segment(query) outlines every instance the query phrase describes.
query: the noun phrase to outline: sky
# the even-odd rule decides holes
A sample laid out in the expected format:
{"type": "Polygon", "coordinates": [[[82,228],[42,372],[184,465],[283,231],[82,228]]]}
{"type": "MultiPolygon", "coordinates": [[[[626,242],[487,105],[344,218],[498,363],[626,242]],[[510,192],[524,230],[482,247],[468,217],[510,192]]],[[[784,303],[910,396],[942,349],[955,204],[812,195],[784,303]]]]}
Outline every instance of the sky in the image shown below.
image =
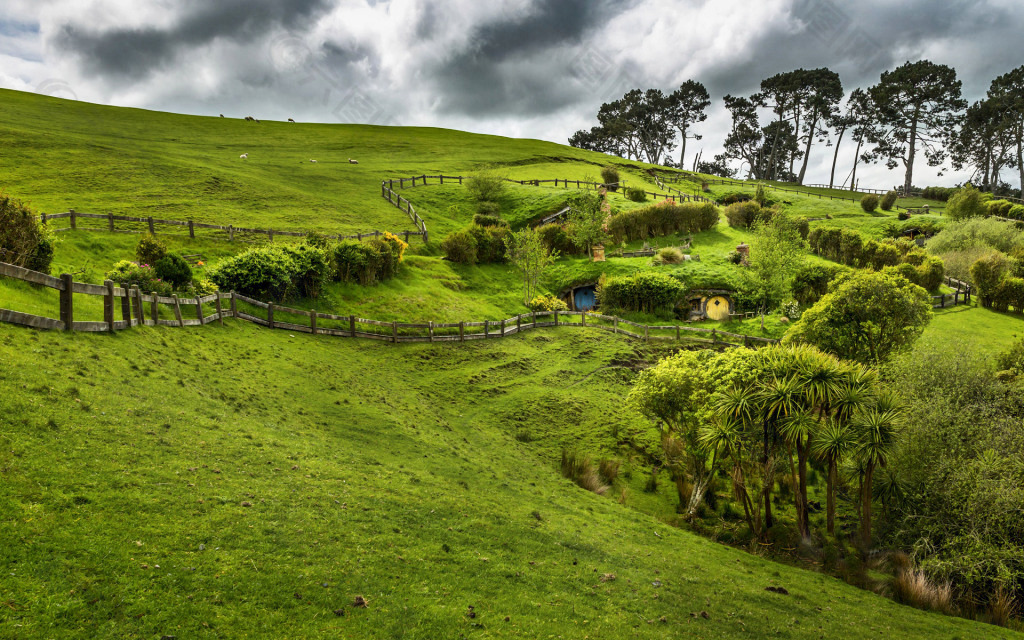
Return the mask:
{"type": "MultiPolygon", "coordinates": [[[[883,71],[920,58],[956,67],[967,100],[982,98],[992,79],[1022,64],[1018,42],[1024,27],[1024,4],[1018,0],[862,0],[855,3],[831,0],[4,0],[0,7],[0,87],[106,104],[194,114],[285,120],[434,126],[564,143],[575,130],[594,126],[598,107],[634,88],[672,90],[690,78],[704,83],[713,100],[707,119],[695,129],[704,139],[687,143],[687,166],[699,150],[707,160],[719,153],[730,122],[721,97],[754,93],[762,78],[798,68],[828,67],[839,73],[846,91],[875,84],[883,71]]],[[[878,166],[858,168],[861,187],[883,188],[902,183],[902,171],[878,166]]],[[[818,144],[812,151],[806,183],[828,182],[833,149],[818,144]]],[[[956,184],[968,176],[947,169],[941,176],[922,161],[915,169],[915,184],[956,184]]],[[[848,175],[855,150],[841,147],[837,179],[848,175]]]]}

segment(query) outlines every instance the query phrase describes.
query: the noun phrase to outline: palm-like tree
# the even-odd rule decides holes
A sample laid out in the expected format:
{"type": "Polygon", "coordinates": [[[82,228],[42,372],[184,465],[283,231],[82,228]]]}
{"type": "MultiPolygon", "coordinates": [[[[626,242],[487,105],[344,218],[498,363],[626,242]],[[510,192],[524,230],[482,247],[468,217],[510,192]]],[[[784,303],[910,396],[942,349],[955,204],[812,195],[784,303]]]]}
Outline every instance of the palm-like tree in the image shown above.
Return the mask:
{"type": "Polygon", "coordinates": [[[781,435],[780,428],[803,410],[801,385],[794,376],[781,377],[773,376],[757,394],[758,405],[762,429],[762,493],[765,515],[765,529],[772,528],[774,521],[771,510],[771,495],[775,482],[775,452],[781,435]]]}
{"type": "Polygon", "coordinates": [[[853,451],[857,444],[857,435],[847,420],[833,418],[824,424],[818,433],[812,446],[812,453],[819,459],[825,462],[827,466],[827,533],[834,536],[835,530],[834,524],[835,516],[835,490],[840,462],[853,451]]]}
{"type": "Polygon", "coordinates": [[[859,419],[856,424],[858,443],[855,450],[857,455],[864,467],[864,479],[861,494],[862,505],[861,512],[861,535],[864,546],[871,546],[871,512],[873,475],[876,468],[885,467],[895,448],[897,436],[897,424],[899,412],[893,399],[889,394],[884,394],[876,403],[874,408],[859,419]]]}
{"type": "Polygon", "coordinates": [[[753,534],[760,530],[760,514],[756,513],[746,488],[744,468],[747,446],[745,439],[747,424],[743,420],[730,416],[720,416],[701,429],[699,439],[701,445],[715,457],[730,460],[732,464],[730,474],[734,498],[743,504],[746,523],[753,534]]]}

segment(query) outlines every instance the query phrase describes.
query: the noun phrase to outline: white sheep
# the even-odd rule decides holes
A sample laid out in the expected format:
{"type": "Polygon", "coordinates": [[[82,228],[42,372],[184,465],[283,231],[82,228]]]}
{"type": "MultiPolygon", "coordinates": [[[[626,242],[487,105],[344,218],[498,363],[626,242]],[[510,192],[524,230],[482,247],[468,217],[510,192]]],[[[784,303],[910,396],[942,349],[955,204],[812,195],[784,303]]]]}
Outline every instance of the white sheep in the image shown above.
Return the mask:
{"type": "Polygon", "coordinates": [[[359,164],[358,161],[351,158],[348,158],[348,162],[351,164],[359,164]]]}
{"type": "Polygon", "coordinates": [[[313,163],[317,163],[317,160],[315,159],[311,159],[310,162],[313,163]]]}
{"type": "Polygon", "coordinates": [[[241,160],[242,159],[247,159],[248,157],[248,153],[244,153],[239,156],[241,160]]]}

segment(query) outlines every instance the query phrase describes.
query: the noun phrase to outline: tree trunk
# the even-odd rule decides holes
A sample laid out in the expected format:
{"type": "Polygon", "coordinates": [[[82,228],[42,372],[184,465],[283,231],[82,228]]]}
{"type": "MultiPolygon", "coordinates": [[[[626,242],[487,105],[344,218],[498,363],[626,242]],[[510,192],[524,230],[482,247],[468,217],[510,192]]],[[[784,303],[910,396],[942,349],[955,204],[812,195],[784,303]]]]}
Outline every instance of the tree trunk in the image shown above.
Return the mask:
{"type": "Polygon", "coordinates": [[[846,127],[844,126],[839,129],[839,134],[836,142],[831,172],[829,187],[830,189],[834,187],[835,170],[836,170],[839,149],[846,127]]]}
{"type": "Polygon", "coordinates": [[[856,177],[856,171],[859,160],[859,151],[862,145],[863,140],[863,136],[858,138],[858,140],[853,167],[851,176],[850,191],[855,191],[856,177]]]}
{"type": "Polygon", "coordinates": [[[680,128],[681,138],[681,149],[679,159],[679,168],[682,169],[684,168],[684,161],[686,146],[687,137],[686,136],[686,130],[685,126],[680,128]]]}
{"type": "Polygon", "coordinates": [[[774,471],[770,455],[770,436],[768,430],[768,425],[763,425],[763,444],[762,463],[763,485],[762,489],[765,515],[764,518],[764,533],[774,525],[774,521],[771,506],[771,493],[773,489],[774,481],[774,471]]]}
{"type": "Polygon", "coordinates": [[[770,174],[770,179],[775,179],[776,166],[777,148],[781,130],[781,124],[783,120],[781,113],[778,120],[778,124],[772,147],[769,170],[770,174]]]}
{"type": "Polygon", "coordinates": [[[734,497],[740,501],[744,509],[745,519],[752,535],[756,535],[759,525],[755,526],[753,515],[753,506],[746,488],[741,464],[737,463],[734,467],[731,473],[734,497]]]}
{"type": "Polygon", "coordinates": [[[906,164],[906,168],[904,190],[905,197],[909,197],[911,191],[913,179],[913,170],[916,153],[916,137],[918,124],[916,115],[912,120],[910,132],[908,140],[908,155],[906,164]]]}
{"type": "Polygon", "coordinates": [[[834,528],[835,510],[835,487],[837,472],[837,460],[830,460],[829,464],[827,480],[827,533],[834,536],[835,532],[834,528]]]}
{"type": "Polygon", "coordinates": [[[808,135],[807,143],[805,147],[805,154],[802,162],[802,166],[798,178],[797,183],[801,185],[805,182],[804,181],[809,159],[809,153],[811,148],[814,135],[817,125],[818,113],[816,109],[812,113],[812,117],[808,135]]]}
{"type": "Polygon", "coordinates": [[[1017,144],[1017,164],[1019,171],[1020,188],[1022,192],[1020,196],[1024,197],[1024,121],[1018,123],[1016,140],[1017,144]]]}
{"type": "Polygon", "coordinates": [[[861,531],[862,542],[868,549],[871,545],[871,524],[872,488],[874,464],[868,461],[865,468],[865,474],[862,488],[861,531]]]}
{"type": "Polygon", "coordinates": [[[807,487],[807,463],[810,443],[809,439],[805,439],[802,446],[798,444],[797,450],[798,458],[798,472],[800,501],[802,505],[801,524],[802,533],[805,538],[810,538],[809,510],[808,506],[807,487]]]}
{"type": "MultiPolygon", "coordinates": [[[[795,116],[794,125],[794,135],[797,141],[799,140],[799,133],[800,113],[798,109],[795,116]]],[[[795,152],[790,155],[789,168],[789,173],[794,174],[795,152]]]]}
{"type": "Polygon", "coordinates": [[[686,514],[688,518],[692,518],[695,514],[702,500],[714,475],[710,473],[699,479],[696,479],[692,490],[686,514]]]}

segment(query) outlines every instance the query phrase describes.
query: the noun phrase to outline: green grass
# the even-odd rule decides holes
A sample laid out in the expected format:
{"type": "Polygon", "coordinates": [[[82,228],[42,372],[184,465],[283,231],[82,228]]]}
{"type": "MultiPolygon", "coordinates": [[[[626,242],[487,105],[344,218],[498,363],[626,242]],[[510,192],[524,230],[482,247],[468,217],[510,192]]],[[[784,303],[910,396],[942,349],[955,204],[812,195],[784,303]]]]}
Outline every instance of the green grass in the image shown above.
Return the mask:
{"type": "Polygon", "coordinates": [[[782,635],[788,637],[1007,637],[1004,630],[910,609],[823,575],[772,563],[661,523],[632,504],[645,473],[638,466],[615,492],[627,489],[625,504],[577,488],[557,472],[558,451],[570,444],[597,457],[615,455],[608,432],[653,443],[654,431],[620,401],[633,376],[625,369],[601,369],[614,362],[651,357],[626,341],[594,333],[541,331],[508,340],[464,345],[391,346],[370,342],[296,336],[231,321],[224,328],[131,330],[114,336],[36,332],[0,325],[1,384],[14,392],[2,395],[0,534],[5,541],[0,560],[0,627],[8,637],[440,637],[629,637],[782,635]],[[789,597],[765,592],[768,585],[785,586],[789,597]],[[356,595],[366,597],[369,608],[352,607],[356,595]]]}
{"type": "Polygon", "coordinates": [[[973,348],[981,349],[989,355],[994,356],[1009,349],[1012,344],[1024,337],[1024,317],[1018,314],[1002,313],[982,307],[976,303],[969,306],[957,306],[935,311],[931,322],[925,330],[925,336],[940,336],[954,344],[970,343],[973,348]]]}

